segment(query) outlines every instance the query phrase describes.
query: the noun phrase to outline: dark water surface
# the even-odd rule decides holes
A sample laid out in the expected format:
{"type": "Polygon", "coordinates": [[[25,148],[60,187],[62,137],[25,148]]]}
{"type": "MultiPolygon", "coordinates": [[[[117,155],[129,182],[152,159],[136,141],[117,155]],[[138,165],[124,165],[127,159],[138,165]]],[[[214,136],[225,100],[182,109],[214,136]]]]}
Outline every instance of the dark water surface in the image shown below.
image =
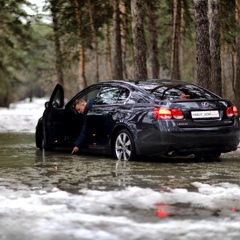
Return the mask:
{"type": "Polygon", "coordinates": [[[118,239],[219,239],[235,239],[240,236],[240,155],[238,151],[222,155],[220,159],[211,162],[195,161],[191,158],[159,159],[142,159],[138,161],[123,162],[104,156],[71,155],[70,153],[56,152],[46,152],[36,149],[33,134],[13,133],[0,133],[0,239],[45,239],[118,239]]]}
{"type": "Polygon", "coordinates": [[[23,183],[30,187],[37,187],[48,188],[57,187],[67,191],[78,190],[82,188],[111,190],[129,186],[149,187],[157,189],[163,187],[178,187],[191,188],[191,183],[195,181],[200,181],[204,183],[215,183],[226,182],[240,184],[240,155],[237,151],[227,154],[223,154],[219,160],[209,162],[201,161],[197,161],[191,158],[182,158],[162,159],[158,158],[150,159],[141,159],[137,161],[125,162],[117,161],[113,158],[105,156],[73,155],[66,152],[48,152],[39,150],[35,147],[34,134],[0,133],[0,171],[1,175],[10,179],[11,181],[16,180],[20,183],[23,183]]]}

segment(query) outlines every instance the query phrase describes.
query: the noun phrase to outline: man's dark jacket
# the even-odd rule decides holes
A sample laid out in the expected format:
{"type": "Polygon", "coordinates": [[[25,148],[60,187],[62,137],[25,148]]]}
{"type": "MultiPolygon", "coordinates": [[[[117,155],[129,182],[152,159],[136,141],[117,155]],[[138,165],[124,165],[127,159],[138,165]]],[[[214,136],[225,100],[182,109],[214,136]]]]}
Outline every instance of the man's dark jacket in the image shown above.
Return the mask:
{"type": "Polygon", "coordinates": [[[75,143],[75,146],[80,147],[86,136],[87,120],[86,122],[87,116],[87,114],[90,109],[91,111],[92,106],[94,102],[94,99],[90,99],[87,104],[84,112],[84,121],[82,129],[78,137],[78,138],[75,143]]]}

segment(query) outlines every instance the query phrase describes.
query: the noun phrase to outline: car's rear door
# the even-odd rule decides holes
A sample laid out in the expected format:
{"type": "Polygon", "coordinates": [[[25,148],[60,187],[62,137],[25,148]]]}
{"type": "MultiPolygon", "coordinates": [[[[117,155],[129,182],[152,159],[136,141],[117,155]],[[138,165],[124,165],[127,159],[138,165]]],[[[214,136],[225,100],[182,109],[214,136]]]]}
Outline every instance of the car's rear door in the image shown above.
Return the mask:
{"type": "Polygon", "coordinates": [[[114,127],[119,120],[120,116],[120,111],[119,109],[126,99],[129,94],[129,90],[117,85],[113,85],[109,84],[110,85],[103,85],[98,95],[95,100],[95,104],[93,106],[92,110],[88,113],[87,120],[87,130],[88,134],[87,143],[90,148],[99,149],[103,149],[108,148],[112,131],[114,127]]]}
{"type": "Polygon", "coordinates": [[[51,148],[56,141],[60,138],[61,138],[63,129],[62,128],[63,123],[62,120],[64,101],[64,92],[63,87],[59,84],[57,84],[54,89],[50,98],[49,102],[46,103],[45,106],[46,107],[43,115],[43,147],[44,149],[49,148],[51,148]]]}

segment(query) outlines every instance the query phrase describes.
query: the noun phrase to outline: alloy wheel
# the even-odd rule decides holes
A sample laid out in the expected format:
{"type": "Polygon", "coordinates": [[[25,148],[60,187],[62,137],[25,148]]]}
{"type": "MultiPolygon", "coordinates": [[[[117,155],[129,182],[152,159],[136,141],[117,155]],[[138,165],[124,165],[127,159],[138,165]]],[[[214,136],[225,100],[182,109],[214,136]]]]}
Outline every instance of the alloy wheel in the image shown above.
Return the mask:
{"type": "Polygon", "coordinates": [[[122,160],[129,161],[133,154],[133,146],[132,139],[130,135],[127,131],[122,130],[122,131],[119,132],[116,138],[115,145],[115,154],[118,160],[122,160]]]}

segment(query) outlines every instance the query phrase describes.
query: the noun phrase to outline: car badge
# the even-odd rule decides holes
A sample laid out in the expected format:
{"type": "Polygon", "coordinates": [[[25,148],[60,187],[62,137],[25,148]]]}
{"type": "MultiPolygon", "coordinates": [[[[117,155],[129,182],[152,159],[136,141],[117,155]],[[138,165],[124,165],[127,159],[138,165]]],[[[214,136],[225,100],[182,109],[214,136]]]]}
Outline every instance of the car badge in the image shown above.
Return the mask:
{"type": "Polygon", "coordinates": [[[209,105],[209,103],[207,102],[203,102],[201,103],[202,107],[208,107],[209,105]]]}

